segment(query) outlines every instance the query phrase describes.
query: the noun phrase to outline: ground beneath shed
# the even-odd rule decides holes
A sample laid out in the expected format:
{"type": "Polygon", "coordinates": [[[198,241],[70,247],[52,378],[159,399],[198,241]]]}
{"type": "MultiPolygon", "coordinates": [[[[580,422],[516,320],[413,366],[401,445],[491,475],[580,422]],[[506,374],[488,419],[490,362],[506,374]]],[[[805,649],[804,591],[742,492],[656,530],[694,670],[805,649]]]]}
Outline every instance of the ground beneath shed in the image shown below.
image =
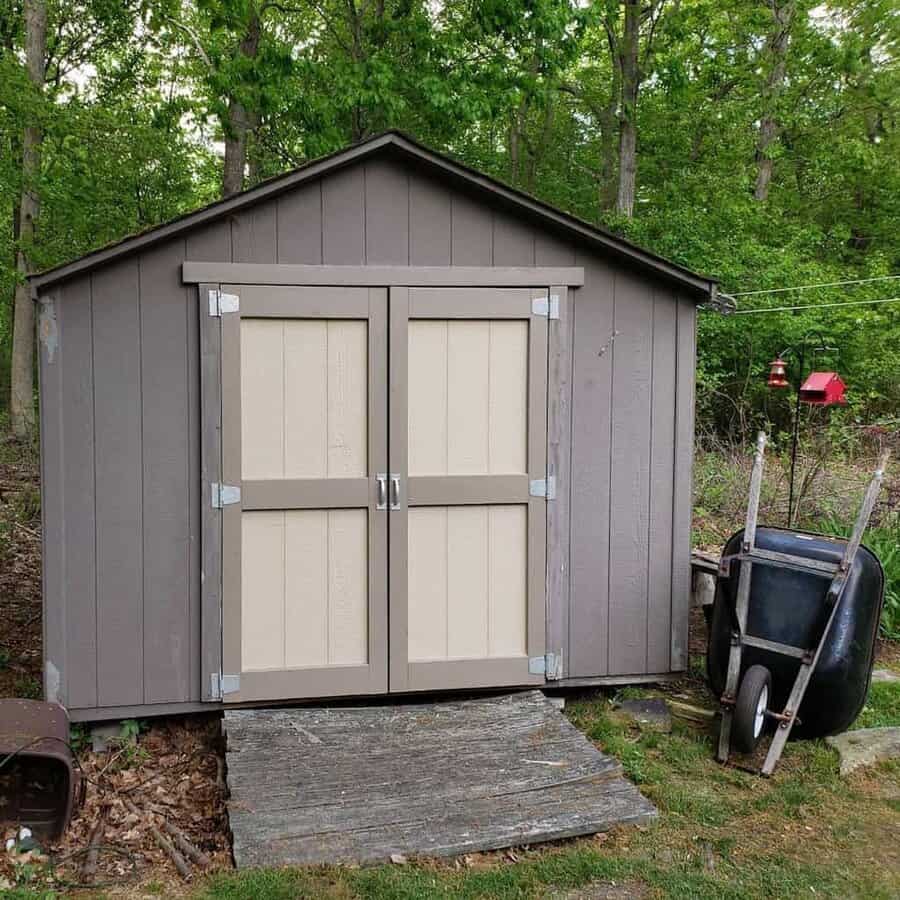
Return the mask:
{"type": "Polygon", "coordinates": [[[656,815],[656,810],[623,775],[618,761],[599,752],[539,691],[451,702],[356,707],[228,711],[225,717],[230,820],[236,866],[378,862],[400,857],[453,855],[600,832],[619,824],[642,822],[656,815]]]}

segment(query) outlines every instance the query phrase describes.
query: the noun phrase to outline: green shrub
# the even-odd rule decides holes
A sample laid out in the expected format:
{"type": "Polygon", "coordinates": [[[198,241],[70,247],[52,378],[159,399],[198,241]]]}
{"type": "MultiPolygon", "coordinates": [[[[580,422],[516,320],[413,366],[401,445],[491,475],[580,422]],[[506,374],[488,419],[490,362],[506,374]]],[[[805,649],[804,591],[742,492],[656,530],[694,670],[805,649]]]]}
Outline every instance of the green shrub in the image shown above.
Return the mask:
{"type": "MultiPolygon", "coordinates": [[[[885,584],[884,607],[881,620],[880,630],[883,637],[900,641],[900,520],[895,515],[891,520],[883,522],[879,525],[868,528],[862,541],[879,559],[884,570],[885,584]]],[[[847,537],[851,529],[834,519],[823,521],[821,531],[847,537]]]]}

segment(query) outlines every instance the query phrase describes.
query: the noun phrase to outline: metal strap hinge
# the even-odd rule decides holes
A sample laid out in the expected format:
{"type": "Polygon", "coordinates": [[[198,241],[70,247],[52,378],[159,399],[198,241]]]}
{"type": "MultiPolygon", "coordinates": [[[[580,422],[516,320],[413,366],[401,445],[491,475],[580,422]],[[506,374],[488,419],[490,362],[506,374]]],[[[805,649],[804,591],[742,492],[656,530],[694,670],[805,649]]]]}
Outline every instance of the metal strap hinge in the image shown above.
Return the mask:
{"type": "Polygon", "coordinates": [[[211,697],[215,700],[219,700],[223,699],[224,695],[239,692],[240,688],[240,675],[224,674],[213,672],[210,677],[211,697]]]}
{"type": "Polygon", "coordinates": [[[562,650],[557,653],[551,652],[542,656],[532,657],[529,660],[529,673],[536,675],[544,675],[547,680],[559,680],[562,676],[562,650]]]}
{"type": "Polygon", "coordinates": [[[240,503],[241,499],[241,490],[239,486],[223,484],[211,482],[211,501],[212,507],[218,509],[228,505],[240,503]]]}
{"type": "Polygon", "coordinates": [[[239,295],[227,293],[217,289],[212,289],[208,291],[209,313],[210,316],[220,316],[226,313],[234,313],[239,311],[239,295]]]}
{"type": "Polygon", "coordinates": [[[548,298],[536,298],[532,300],[532,314],[534,315],[557,320],[560,318],[560,303],[559,296],[555,294],[551,294],[548,298]]]}
{"type": "Polygon", "coordinates": [[[548,500],[552,500],[556,498],[556,481],[555,476],[550,476],[546,478],[531,480],[529,484],[529,495],[535,497],[542,497],[548,500]]]}

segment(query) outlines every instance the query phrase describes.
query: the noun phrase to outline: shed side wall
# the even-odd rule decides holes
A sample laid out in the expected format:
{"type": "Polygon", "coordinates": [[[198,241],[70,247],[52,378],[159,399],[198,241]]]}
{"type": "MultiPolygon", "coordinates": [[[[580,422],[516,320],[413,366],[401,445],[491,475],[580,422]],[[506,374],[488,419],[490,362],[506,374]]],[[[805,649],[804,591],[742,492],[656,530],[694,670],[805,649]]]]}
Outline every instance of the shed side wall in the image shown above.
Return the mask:
{"type": "MultiPolygon", "coordinates": [[[[57,299],[59,343],[54,362],[41,355],[45,549],[46,657],[61,674],[60,696],[83,720],[90,709],[164,709],[201,700],[201,684],[218,662],[201,643],[201,631],[218,623],[201,623],[200,590],[199,338],[196,288],[180,285],[182,260],[268,263],[458,265],[585,265],[587,282],[575,295],[572,586],[568,676],[668,670],[661,662],[671,639],[671,570],[641,549],[640,534],[666,538],[661,522],[672,494],[677,511],[690,504],[673,476],[675,457],[666,437],[650,447],[651,420],[666,416],[676,378],[665,379],[677,351],[670,342],[672,295],[637,276],[619,275],[619,268],[552,235],[390,159],[375,159],[331,175],[50,290],[57,299]],[[597,353],[615,327],[621,327],[623,350],[597,353]],[[610,541],[610,502],[617,504],[617,535],[610,541]],[[652,477],[640,474],[638,460],[654,466],[652,477]],[[649,323],[653,339],[648,345],[638,332],[649,323]],[[637,412],[633,381],[642,383],[637,412]],[[613,462],[624,471],[610,479],[613,462]],[[631,504],[635,483],[642,497],[631,504]]],[[[687,367],[687,308],[693,323],[693,302],[682,301],[676,407],[681,410],[693,373],[687,367]]],[[[682,472],[692,412],[677,419],[682,472]]],[[[685,516],[670,509],[670,521],[683,521],[685,516]]]]}
{"type": "Polygon", "coordinates": [[[579,253],[578,264],[585,266],[586,285],[575,293],[571,526],[571,591],[567,677],[614,676],[678,671],[686,666],[689,579],[695,303],[677,296],[667,286],[579,253]]]}

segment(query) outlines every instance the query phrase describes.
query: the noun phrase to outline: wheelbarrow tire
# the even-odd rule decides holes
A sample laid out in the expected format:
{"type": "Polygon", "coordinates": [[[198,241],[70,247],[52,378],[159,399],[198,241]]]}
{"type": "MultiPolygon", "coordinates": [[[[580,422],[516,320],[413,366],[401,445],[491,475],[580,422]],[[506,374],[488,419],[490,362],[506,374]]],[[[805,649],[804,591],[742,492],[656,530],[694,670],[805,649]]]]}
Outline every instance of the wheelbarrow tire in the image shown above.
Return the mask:
{"type": "Polygon", "coordinates": [[[732,729],[732,744],[738,752],[751,753],[756,749],[765,727],[765,713],[771,698],[772,677],[768,669],[761,665],[753,665],[746,672],[741,682],[736,701],[732,729]]]}

